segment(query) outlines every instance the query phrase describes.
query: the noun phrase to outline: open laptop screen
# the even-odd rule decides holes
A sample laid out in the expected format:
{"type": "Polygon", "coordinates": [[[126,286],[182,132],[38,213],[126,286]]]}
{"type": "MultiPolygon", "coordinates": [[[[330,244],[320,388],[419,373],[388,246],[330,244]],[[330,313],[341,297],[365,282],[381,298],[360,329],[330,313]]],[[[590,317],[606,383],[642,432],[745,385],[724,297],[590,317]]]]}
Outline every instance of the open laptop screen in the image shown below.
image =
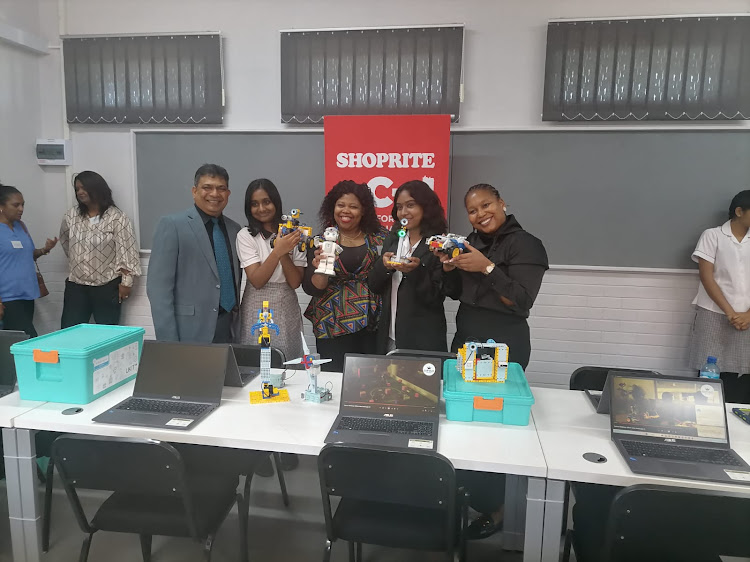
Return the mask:
{"type": "Polygon", "coordinates": [[[208,345],[149,341],[144,342],[133,395],[139,397],[174,399],[201,402],[220,403],[221,396],[230,349],[228,345],[208,345]]]}
{"type": "Polygon", "coordinates": [[[630,377],[617,375],[611,377],[611,415],[613,433],[620,435],[626,434],[660,438],[673,438],[683,440],[716,443],[727,443],[726,415],[721,383],[703,379],[686,380],[682,379],[630,377]]]}
{"type": "Polygon", "coordinates": [[[418,358],[375,356],[347,354],[345,358],[342,391],[342,407],[367,412],[411,414],[436,413],[438,406],[441,380],[440,365],[430,358],[418,358]]]}

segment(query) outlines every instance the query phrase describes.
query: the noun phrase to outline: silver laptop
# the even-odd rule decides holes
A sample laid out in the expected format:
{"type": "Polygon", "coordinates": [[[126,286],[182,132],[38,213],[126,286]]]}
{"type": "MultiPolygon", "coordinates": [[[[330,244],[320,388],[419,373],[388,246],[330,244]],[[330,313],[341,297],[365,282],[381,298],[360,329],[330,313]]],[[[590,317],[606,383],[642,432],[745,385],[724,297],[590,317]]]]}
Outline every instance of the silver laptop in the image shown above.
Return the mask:
{"type": "Polygon", "coordinates": [[[168,342],[145,341],[138,369],[133,396],[114,406],[92,420],[101,423],[155,427],[166,429],[185,430],[191,429],[220,405],[226,370],[231,352],[229,345],[195,344],[168,342]]]}
{"type": "Polygon", "coordinates": [[[24,331],[0,330],[0,397],[4,396],[13,392],[16,384],[16,370],[14,357],[10,351],[10,347],[16,343],[27,340],[29,337],[24,331]]]}
{"type": "Polygon", "coordinates": [[[325,443],[347,443],[433,450],[437,449],[441,374],[440,364],[431,358],[419,357],[390,357],[379,355],[367,355],[345,354],[340,411],[326,438],[325,443]]]}
{"type": "Polygon", "coordinates": [[[735,484],[750,484],[750,466],[730,448],[722,381],[694,378],[687,379],[667,377],[660,378],[613,375],[612,380],[610,413],[612,437],[631,470],[636,473],[661,476],[725,482],[735,484]]]}

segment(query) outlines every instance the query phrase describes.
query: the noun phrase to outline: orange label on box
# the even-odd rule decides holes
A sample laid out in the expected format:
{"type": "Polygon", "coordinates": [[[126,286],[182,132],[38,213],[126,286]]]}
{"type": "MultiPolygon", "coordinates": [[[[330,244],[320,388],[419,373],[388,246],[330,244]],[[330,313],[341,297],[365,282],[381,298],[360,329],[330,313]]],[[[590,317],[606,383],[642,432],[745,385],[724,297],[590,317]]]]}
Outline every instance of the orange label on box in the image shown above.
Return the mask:
{"type": "Polygon", "coordinates": [[[499,411],[503,409],[503,397],[498,397],[491,399],[485,399],[480,396],[474,396],[474,409],[481,410],[490,410],[499,411]]]}
{"type": "Polygon", "coordinates": [[[33,358],[34,362],[38,363],[55,364],[59,362],[59,355],[58,351],[44,351],[37,349],[33,349],[33,358]]]}

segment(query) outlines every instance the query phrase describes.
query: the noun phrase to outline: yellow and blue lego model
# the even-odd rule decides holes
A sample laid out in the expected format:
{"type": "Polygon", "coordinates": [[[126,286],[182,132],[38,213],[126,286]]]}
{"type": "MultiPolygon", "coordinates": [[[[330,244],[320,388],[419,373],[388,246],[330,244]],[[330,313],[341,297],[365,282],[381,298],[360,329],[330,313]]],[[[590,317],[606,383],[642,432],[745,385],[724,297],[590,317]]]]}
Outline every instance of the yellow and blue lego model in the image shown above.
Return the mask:
{"type": "MultiPolygon", "coordinates": [[[[261,383],[265,389],[265,385],[272,384],[277,388],[283,387],[283,374],[274,378],[277,380],[272,380],[271,369],[271,331],[274,331],[277,336],[280,333],[279,326],[273,322],[273,309],[270,308],[269,301],[263,301],[262,307],[258,311],[258,321],[252,325],[251,330],[252,334],[258,333],[258,343],[261,347],[260,360],[260,373],[261,383]]],[[[267,398],[265,392],[262,397],[267,398]]]]}
{"type": "Polygon", "coordinates": [[[465,382],[506,382],[509,352],[507,344],[497,343],[490,338],[486,343],[476,342],[467,342],[458,350],[456,367],[461,373],[465,382]]]}
{"type": "Polygon", "coordinates": [[[297,230],[301,231],[301,237],[298,245],[298,249],[303,252],[314,247],[314,241],[312,228],[301,224],[299,218],[302,214],[300,210],[295,208],[291,210],[289,214],[284,214],[281,216],[282,222],[279,223],[279,227],[277,233],[271,236],[270,244],[273,249],[276,238],[284,236],[297,230]]]}

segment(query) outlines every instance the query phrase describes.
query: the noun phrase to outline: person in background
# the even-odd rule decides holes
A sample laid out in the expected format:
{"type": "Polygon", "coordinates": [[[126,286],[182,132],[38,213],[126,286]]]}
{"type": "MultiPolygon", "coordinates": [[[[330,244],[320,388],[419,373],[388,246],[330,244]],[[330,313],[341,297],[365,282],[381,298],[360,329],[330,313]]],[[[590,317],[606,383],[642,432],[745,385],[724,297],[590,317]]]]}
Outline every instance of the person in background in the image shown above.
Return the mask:
{"type": "Polygon", "coordinates": [[[233,319],[237,311],[240,270],[236,247],[237,236],[241,229],[240,225],[222,214],[230,196],[228,172],[217,164],[204,164],[195,172],[192,190],[194,205],[185,211],[161,218],[155,230],[147,280],[147,290],[157,339],[166,341],[231,343],[233,319]]]}
{"type": "Polygon", "coordinates": [[[379,259],[379,252],[387,232],[379,223],[370,189],[367,185],[345,180],[336,184],[323,200],[319,213],[322,229],[333,226],[338,228],[339,236],[338,243],[343,249],[335,261],[335,276],[331,277],[313,272],[320,264],[320,248],[310,256],[303,283],[303,290],[312,297],[304,316],[311,321],[317,344],[317,349],[321,357],[333,359],[323,367],[330,371],[342,372],[344,353],[373,353],[375,349],[375,335],[381,303],[380,296],[370,290],[368,276],[373,266],[379,259]]]}
{"type": "MultiPolygon", "coordinates": [[[[439,253],[445,274],[444,281],[447,295],[460,301],[456,322],[457,331],[450,349],[455,352],[468,340],[485,341],[490,338],[509,347],[509,361],[519,363],[525,370],[529,362],[531,347],[527,318],[539,291],[548,263],[546,251],[541,241],[524,230],[514,216],[506,214],[507,208],[497,189],[488,184],[478,184],[469,188],[464,200],[469,220],[474,230],[467,238],[467,251],[454,258],[439,253]]],[[[506,475],[467,471],[462,471],[459,478],[471,494],[472,507],[482,514],[471,523],[468,530],[468,536],[475,539],[489,537],[502,527],[506,475]]]]}
{"type": "Polygon", "coordinates": [[[131,220],[115,204],[110,187],[102,176],[92,171],[83,171],[72,178],[78,205],[67,211],[63,218],[59,236],[61,244],[69,262],[69,274],[65,284],[64,301],[61,322],[62,328],[89,322],[92,315],[97,324],[119,324],[122,304],[129,297],[136,277],[141,274],[139,249],[131,220]]]}
{"type": "Polygon", "coordinates": [[[274,322],[279,326],[280,334],[272,336],[272,346],[281,350],[288,360],[303,356],[303,349],[301,341],[302,323],[301,311],[295,290],[301,285],[308,257],[298,247],[301,237],[299,230],[275,239],[273,249],[269,238],[277,232],[283,209],[280,195],[275,185],[269,179],[256,179],[249,184],[245,196],[245,210],[248,226],[239,232],[236,243],[240,266],[244,269],[248,279],[242,299],[241,310],[242,324],[240,344],[257,344],[257,335],[252,334],[251,327],[257,322],[258,311],[267,300],[274,312],[274,322]]]}
{"type": "Polygon", "coordinates": [[[381,259],[376,262],[369,275],[369,289],[383,297],[382,310],[378,326],[377,352],[383,354],[396,348],[447,352],[446,334],[447,330],[444,308],[443,273],[440,260],[429,251],[426,240],[429,236],[445,233],[447,228],[444,210],[438,197],[424,181],[414,180],[405,183],[398,188],[394,196],[395,203],[392,212],[394,226],[384,242],[381,259]],[[402,244],[402,256],[408,259],[407,263],[395,264],[391,261],[396,254],[402,244]],[[406,219],[406,236],[400,237],[401,219],[406,219]]]}
{"type": "Polygon", "coordinates": [[[25,201],[20,191],[16,187],[0,184],[0,325],[1,329],[22,331],[34,338],[38,335],[33,324],[34,302],[40,295],[39,285],[34,262],[41,256],[48,254],[57,242],[57,238],[47,239],[43,248],[37,250],[25,225],[21,220],[24,210],[25,201]]]}
{"type": "Polygon", "coordinates": [[[698,264],[700,280],[698,293],[693,303],[697,308],[691,336],[689,366],[699,371],[709,356],[717,357],[723,381],[726,401],[731,402],[750,403],[750,342],[750,209],[750,190],[744,190],[735,195],[729,206],[728,219],[723,225],[704,230],[691,257],[698,264]]]}

